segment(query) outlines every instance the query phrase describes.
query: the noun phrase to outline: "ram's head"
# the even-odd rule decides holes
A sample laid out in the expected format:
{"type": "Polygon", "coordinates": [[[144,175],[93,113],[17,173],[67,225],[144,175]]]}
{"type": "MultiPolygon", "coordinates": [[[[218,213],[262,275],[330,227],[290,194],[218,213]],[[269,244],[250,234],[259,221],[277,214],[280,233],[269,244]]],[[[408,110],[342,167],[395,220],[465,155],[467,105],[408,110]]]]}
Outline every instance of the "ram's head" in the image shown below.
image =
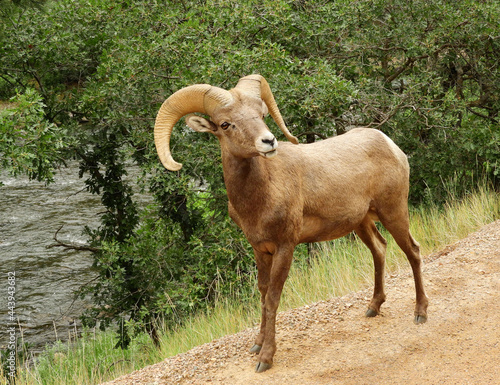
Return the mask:
{"type": "Polygon", "coordinates": [[[183,166],[172,158],[170,148],[170,137],[175,123],[184,116],[190,114],[186,119],[187,125],[198,132],[210,132],[217,136],[220,141],[223,151],[228,151],[234,156],[244,158],[256,156],[272,157],[276,155],[278,143],[264,122],[264,116],[269,112],[285,136],[296,145],[299,141],[288,130],[281,115],[267,81],[260,75],[251,75],[240,79],[236,87],[228,91],[223,89],[206,84],[199,84],[186,87],[176,92],[165,101],[157,114],[154,131],[154,139],[158,154],[162,163],[168,170],[177,171],[183,166]],[[210,116],[210,120],[192,114],[196,112],[210,116]]]}

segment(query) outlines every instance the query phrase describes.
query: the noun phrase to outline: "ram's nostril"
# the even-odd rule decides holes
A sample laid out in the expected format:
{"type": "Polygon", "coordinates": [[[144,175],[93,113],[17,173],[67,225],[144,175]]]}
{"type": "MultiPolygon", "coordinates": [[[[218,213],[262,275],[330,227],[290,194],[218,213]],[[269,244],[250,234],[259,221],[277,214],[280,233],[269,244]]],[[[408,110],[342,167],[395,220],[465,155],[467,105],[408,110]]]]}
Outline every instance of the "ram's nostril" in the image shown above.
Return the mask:
{"type": "Polygon", "coordinates": [[[275,138],[274,137],[271,139],[262,139],[262,142],[266,144],[268,144],[272,146],[273,146],[275,142],[275,138]]]}

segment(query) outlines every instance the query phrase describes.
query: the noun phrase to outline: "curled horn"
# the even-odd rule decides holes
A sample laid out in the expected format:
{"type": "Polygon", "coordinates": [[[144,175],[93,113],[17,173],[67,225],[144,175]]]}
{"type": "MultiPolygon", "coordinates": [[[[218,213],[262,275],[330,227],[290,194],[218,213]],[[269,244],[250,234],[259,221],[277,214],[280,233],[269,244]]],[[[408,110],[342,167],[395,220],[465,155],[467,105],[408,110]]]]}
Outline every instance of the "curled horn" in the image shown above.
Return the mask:
{"type": "Polygon", "coordinates": [[[289,141],[295,144],[299,143],[297,138],[291,134],[285,124],[268,83],[264,77],[260,75],[250,75],[240,79],[236,87],[254,95],[262,99],[266,104],[272,117],[283,133],[289,141]]]}
{"type": "Polygon", "coordinates": [[[171,155],[170,146],[170,139],[173,128],[177,121],[185,115],[196,112],[212,115],[214,109],[221,105],[225,105],[232,101],[232,95],[226,90],[206,84],[196,84],[179,90],[166,99],[160,108],[157,115],[154,128],[154,139],[158,155],[164,167],[171,171],[178,171],[183,165],[176,162],[171,155]]]}

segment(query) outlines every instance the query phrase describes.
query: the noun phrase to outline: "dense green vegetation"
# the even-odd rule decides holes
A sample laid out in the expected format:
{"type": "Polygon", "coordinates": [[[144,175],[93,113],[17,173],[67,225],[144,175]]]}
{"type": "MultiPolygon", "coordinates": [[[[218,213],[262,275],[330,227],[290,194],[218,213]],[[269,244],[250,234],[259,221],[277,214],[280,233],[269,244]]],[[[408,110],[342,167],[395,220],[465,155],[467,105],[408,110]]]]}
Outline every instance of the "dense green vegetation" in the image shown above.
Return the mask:
{"type": "MultiPolygon", "coordinates": [[[[120,325],[117,346],[127,347],[135,333],[146,331],[158,342],[156,323],[161,319],[168,327],[182,322],[187,315],[206,308],[221,296],[237,293],[243,298],[251,296],[254,269],[253,256],[242,234],[229,219],[216,139],[183,129],[180,122],[172,139],[176,159],[185,165],[180,173],[165,172],[157,159],[152,138],[153,120],[162,101],[177,89],[196,83],[208,83],[229,89],[244,75],[258,72],[267,78],[290,131],[305,143],[342,133],[355,125],[367,125],[385,131],[408,154],[412,170],[410,199],[413,204],[443,203],[449,189],[461,196],[472,190],[479,179],[486,179],[497,189],[500,185],[500,26],[500,7],[496,0],[428,1],[377,0],[367,1],[303,1],[299,0],[247,1],[213,0],[153,1],[103,0],[42,2],[0,0],[0,115],[0,164],[3,170],[50,182],[55,171],[69,159],[77,159],[88,190],[100,196],[104,210],[99,228],[86,228],[98,278],[78,293],[92,299],[94,306],[82,316],[87,327],[120,325]],[[136,182],[156,202],[145,209],[139,205],[131,187],[136,182]],[[132,163],[142,171],[139,181],[127,179],[127,169],[132,163]]],[[[296,252],[299,261],[308,257],[305,246],[296,252]]],[[[276,135],[275,123],[268,121],[276,135]]]]}

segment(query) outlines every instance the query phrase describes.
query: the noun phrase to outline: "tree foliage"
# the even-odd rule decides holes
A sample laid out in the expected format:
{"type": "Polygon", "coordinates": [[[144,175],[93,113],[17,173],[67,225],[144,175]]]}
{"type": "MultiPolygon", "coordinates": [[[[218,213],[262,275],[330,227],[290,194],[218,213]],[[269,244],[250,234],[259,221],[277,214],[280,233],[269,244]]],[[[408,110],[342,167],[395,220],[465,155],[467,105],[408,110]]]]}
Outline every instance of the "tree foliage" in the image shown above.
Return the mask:
{"type": "Polygon", "coordinates": [[[69,143],[65,129],[46,120],[44,114],[44,104],[40,95],[33,89],[27,88],[23,94],[16,95],[0,112],[0,166],[14,176],[23,175],[28,175],[30,179],[35,179],[39,181],[52,181],[56,166],[64,161],[64,149],[69,143]]]}
{"type": "MultiPolygon", "coordinates": [[[[154,336],[158,316],[172,326],[190,312],[205,308],[217,294],[248,290],[254,270],[250,250],[240,231],[229,221],[218,146],[214,138],[188,131],[181,122],[175,128],[172,140],[175,157],[185,165],[180,173],[170,173],[161,168],[151,138],[155,115],[163,100],[178,89],[194,83],[208,83],[228,89],[242,76],[258,72],[268,79],[289,129],[305,143],[342,133],[357,125],[366,125],[386,131],[409,156],[411,167],[411,201],[441,198],[450,182],[456,191],[467,192],[479,176],[500,184],[500,90],[500,8],[495,1],[416,1],[386,0],[325,2],[296,0],[236,1],[227,0],[139,1],[91,0],[84,2],[66,0],[33,7],[34,2],[2,2],[0,33],[0,99],[14,98],[13,107],[2,113],[1,167],[49,181],[56,165],[69,156],[78,159],[88,190],[100,196],[104,210],[99,228],[86,228],[90,243],[97,249],[94,261],[98,279],[80,294],[93,297],[95,306],[83,316],[86,323],[106,327],[116,320],[138,330],[147,330],[154,336]],[[137,182],[155,201],[147,209],[141,206],[132,186],[137,182]],[[131,164],[140,169],[139,181],[132,181],[126,173],[131,164]]],[[[120,346],[126,346],[130,336],[121,328],[120,346]]],[[[271,120],[269,127],[280,136],[271,120]]]]}

